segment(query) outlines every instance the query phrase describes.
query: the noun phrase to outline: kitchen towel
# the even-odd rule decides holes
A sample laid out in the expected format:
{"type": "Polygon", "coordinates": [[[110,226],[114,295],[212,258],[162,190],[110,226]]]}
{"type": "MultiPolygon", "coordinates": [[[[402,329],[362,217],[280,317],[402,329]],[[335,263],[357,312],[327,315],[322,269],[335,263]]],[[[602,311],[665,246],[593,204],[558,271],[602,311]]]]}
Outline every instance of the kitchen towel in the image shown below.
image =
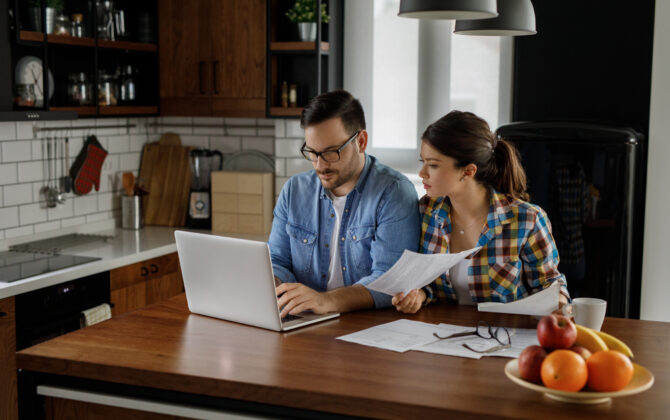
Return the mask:
{"type": "Polygon", "coordinates": [[[83,327],[87,327],[106,320],[111,318],[111,308],[109,304],[105,303],[86,310],[82,311],[83,321],[83,327]]]}

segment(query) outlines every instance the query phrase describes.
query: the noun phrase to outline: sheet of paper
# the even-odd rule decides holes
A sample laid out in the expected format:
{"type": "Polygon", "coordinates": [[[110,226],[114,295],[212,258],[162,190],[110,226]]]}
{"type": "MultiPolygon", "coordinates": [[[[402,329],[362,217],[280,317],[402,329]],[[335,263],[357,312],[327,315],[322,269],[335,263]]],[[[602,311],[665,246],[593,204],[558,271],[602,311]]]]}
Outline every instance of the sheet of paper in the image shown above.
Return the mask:
{"type": "Polygon", "coordinates": [[[436,340],[432,333],[436,331],[437,325],[402,319],[397,321],[380,325],[339,337],[337,339],[354,343],[400,352],[404,352],[416,347],[436,340]]]}
{"type": "Polygon", "coordinates": [[[558,309],[558,302],[560,290],[560,285],[558,281],[554,281],[548,288],[522,299],[507,303],[493,302],[478,303],[478,310],[484,312],[493,312],[541,316],[550,314],[554,310],[558,309]]]}
{"type": "Polygon", "coordinates": [[[476,252],[480,248],[474,248],[454,254],[423,254],[405,250],[399,260],[385,273],[366,286],[369,289],[384,293],[392,296],[398,293],[406,293],[414,289],[418,289],[431,283],[436,278],[467,257],[476,252]]]}

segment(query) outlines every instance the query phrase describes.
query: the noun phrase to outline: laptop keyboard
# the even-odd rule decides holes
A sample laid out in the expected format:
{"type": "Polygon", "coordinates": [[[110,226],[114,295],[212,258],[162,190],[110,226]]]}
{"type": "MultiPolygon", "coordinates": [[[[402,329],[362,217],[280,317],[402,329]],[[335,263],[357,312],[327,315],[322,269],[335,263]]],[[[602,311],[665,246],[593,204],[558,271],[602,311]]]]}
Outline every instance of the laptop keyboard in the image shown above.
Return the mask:
{"type": "Polygon", "coordinates": [[[301,319],[304,317],[289,314],[287,315],[281,319],[282,324],[283,323],[299,319],[301,319]]]}

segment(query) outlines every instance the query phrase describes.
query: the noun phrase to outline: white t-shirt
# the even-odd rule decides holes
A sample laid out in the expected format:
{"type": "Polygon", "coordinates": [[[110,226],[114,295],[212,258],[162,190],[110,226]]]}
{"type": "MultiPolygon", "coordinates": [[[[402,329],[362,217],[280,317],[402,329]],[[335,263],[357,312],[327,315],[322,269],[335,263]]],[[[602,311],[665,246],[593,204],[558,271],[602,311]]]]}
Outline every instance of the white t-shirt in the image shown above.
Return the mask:
{"type": "Polygon", "coordinates": [[[330,246],[330,261],[328,281],[327,286],[327,290],[339,288],[344,286],[339,246],[339,232],[343,214],[346,203],[347,196],[337,197],[331,194],[330,195],[335,213],[335,223],[332,234],[330,246]]]}
{"type": "Polygon", "coordinates": [[[470,294],[468,283],[468,269],[471,263],[471,259],[464,259],[450,269],[449,274],[451,284],[456,294],[459,304],[468,305],[474,305],[475,303],[470,294]]]}

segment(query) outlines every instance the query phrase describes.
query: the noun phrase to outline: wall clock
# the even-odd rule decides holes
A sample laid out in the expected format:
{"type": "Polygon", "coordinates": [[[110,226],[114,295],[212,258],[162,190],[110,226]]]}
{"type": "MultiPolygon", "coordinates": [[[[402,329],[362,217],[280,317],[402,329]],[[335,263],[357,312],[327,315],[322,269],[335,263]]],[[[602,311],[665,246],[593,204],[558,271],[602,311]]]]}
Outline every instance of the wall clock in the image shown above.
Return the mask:
{"type": "MultiPolygon", "coordinates": [[[[17,63],[15,69],[15,84],[34,84],[34,88],[36,99],[35,107],[44,107],[43,70],[42,60],[34,56],[23,56],[17,63]]],[[[55,88],[54,83],[54,79],[51,71],[48,71],[49,100],[53,97],[55,88]]]]}

